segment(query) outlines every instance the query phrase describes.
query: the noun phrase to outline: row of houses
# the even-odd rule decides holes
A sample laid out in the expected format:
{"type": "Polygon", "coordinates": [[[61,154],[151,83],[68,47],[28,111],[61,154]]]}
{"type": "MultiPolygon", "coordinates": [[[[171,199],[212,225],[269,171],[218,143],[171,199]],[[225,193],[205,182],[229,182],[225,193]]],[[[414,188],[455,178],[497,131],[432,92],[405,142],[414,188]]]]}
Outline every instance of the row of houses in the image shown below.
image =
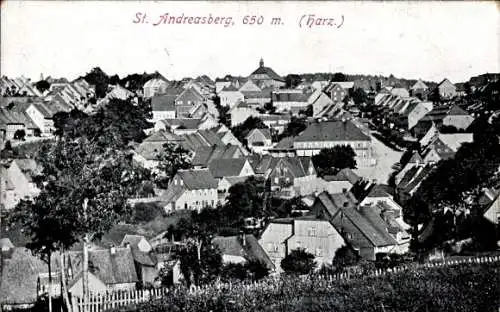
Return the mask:
{"type": "MultiPolygon", "coordinates": [[[[0,297],[0,307],[5,308],[27,308],[34,305],[39,297],[47,294],[50,286],[52,296],[61,296],[61,260],[64,261],[66,284],[71,297],[83,297],[83,252],[79,250],[69,250],[62,256],[58,253],[54,253],[51,258],[52,284],[49,283],[49,273],[47,264],[25,247],[16,247],[6,238],[1,238],[0,243],[1,254],[0,297]]],[[[173,259],[173,252],[154,250],[146,238],[139,235],[125,235],[119,245],[108,248],[104,248],[92,245],[88,252],[89,269],[88,273],[89,293],[96,294],[116,291],[135,290],[140,285],[161,286],[160,271],[170,272],[170,284],[175,284],[180,282],[181,277],[179,260],[173,259]]]]}

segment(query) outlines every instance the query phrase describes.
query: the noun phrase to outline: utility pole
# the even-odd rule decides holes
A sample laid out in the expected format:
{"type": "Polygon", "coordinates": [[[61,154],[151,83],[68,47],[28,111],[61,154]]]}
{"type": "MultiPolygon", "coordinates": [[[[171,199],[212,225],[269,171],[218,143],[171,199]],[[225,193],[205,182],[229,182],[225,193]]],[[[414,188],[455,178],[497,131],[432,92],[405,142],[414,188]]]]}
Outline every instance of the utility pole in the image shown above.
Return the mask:
{"type": "MultiPolygon", "coordinates": [[[[83,258],[82,279],[83,307],[83,312],[87,312],[88,310],[89,297],[88,284],[88,243],[89,237],[88,233],[86,233],[83,240],[83,258]]],[[[87,220],[87,210],[88,200],[89,199],[85,198],[83,204],[83,216],[86,223],[87,220]]]]}

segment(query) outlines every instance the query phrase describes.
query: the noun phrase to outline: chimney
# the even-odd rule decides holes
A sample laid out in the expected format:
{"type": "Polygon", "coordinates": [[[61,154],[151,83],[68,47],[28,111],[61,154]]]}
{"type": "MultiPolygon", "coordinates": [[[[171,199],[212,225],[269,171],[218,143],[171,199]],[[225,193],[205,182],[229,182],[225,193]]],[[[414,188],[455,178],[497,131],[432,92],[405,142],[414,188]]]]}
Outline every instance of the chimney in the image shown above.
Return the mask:
{"type": "Polygon", "coordinates": [[[116,253],[116,248],[117,247],[114,246],[110,247],[110,253],[111,255],[115,255],[116,253]]]}

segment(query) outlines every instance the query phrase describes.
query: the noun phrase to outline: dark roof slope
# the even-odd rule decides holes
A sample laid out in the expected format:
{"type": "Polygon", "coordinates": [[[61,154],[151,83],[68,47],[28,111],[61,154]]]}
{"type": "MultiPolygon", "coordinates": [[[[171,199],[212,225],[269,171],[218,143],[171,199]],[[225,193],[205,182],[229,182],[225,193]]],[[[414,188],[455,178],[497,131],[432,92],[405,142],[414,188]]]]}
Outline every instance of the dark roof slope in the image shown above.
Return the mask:
{"type": "MultiPolygon", "coordinates": [[[[89,250],[89,271],[100,279],[103,283],[108,284],[133,283],[138,282],[138,279],[134,264],[134,260],[131,249],[125,248],[115,247],[115,252],[113,255],[110,249],[101,249],[89,250]]],[[[82,271],[83,253],[79,251],[73,251],[68,253],[72,266],[74,275],[77,275],[82,271]]]]}
{"type": "Polygon", "coordinates": [[[208,169],[191,169],[189,170],[179,170],[177,174],[182,180],[186,188],[191,190],[200,189],[206,189],[217,188],[218,184],[217,180],[216,180],[208,169]]]}
{"type": "Polygon", "coordinates": [[[228,158],[224,159],[215,159],[211,161],[209,165],[209,169],[212,174],[215,178],[230,177],[239,176],[244,166],[247,161],[245,158],[228,158]]]}
{"type": "Polygon", "coordinates": [[[348,121],[330,121],[310,124],[310,126],[295,138],[295,142],[324,141],[369,141],[372,139],[363,133],[359,128],[354,125],[351,121],[347,120],[348,121]]]}

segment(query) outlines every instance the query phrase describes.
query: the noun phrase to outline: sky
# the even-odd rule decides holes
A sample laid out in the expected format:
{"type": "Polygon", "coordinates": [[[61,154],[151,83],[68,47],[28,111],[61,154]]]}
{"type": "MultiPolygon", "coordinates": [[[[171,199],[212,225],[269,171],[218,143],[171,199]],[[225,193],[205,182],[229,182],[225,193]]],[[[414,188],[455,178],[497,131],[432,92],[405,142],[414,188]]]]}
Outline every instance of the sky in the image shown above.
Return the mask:
{"type": "Polygon", "coordinates": [[[1,2],[1,74],[11,77],[24,76],[38,81],[40,75],[73,79],[98,66],[110,75],[115,73],[122,77],[126,74],[159,71],[168,79],[177,79],[205,74],[213,78],[228,74],[247,76],[258,67],[260,58],[279,74],[322,72],[342,72],[349,74],[393,75],[397,77],[438,81],[446,77],[453,82],[467,81],[473,75],[500,71],[500,8],[493,2],[266,2],[229,2],[207,1],[200,2],[118,1],[101,2],[93,1],[70,2],[9,0],[1,2]],[[176,17],[198,17],[221,17],[232,17],[230,25],[226,27],[222,24],[163,24],[160,17],[167,13],[176,17]],[[277,16],[281,18],[279,25],[274,20],[277,16]],[[251,16],[255,16],[255,23],[251,25],[251,16]],[[309,18],[313,25],[306,23],[309,18]]]}

